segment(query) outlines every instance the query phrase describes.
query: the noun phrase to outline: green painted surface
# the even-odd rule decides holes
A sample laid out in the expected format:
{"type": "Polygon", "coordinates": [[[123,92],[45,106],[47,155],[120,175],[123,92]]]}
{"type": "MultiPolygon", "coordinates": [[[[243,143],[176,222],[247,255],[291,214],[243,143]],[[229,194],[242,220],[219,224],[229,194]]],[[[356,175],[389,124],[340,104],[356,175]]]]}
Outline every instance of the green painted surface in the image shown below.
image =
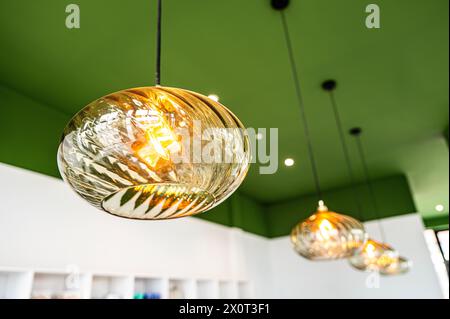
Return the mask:
{"type": "Polygon", "coordinates": [[[197,218],[224,225],[226,226],[233,227],[232,213],[233,213],[230,200],[228,200],[221,204],[222,205],[217,206],[209,211],[206,212],[195,216],[197,218]]]}
{"type": "Polygon", "coordinates": [[[4,87],[0,86],[0,161],[6,163],[40,172],[46,174],[59,177],[56,161],[56,154],[58,147],[61,133],[64,126],[64,122],[70,119],[67,115],[57,110],[53,109],[4,87]]]}
{"type": "Polygon", "coordinates": [[[448,146],[449,142],[450,133],[449,129],[450,129],[447,125],[446,129],[445,129],[443,134],[446,142],[447,144],[447,148],[449,145],[448,146]]]}
{"type": "Polygon", "coordinates": [[[260,235],[268,237],[269,235],[269,226],[267,222],[265,211],[265,207],[253,200],[241,194],[237,193],[238,194],[232,196],[231,199],[233,210],[233,226],[238,227],[246,231],[260,235]]]}
{"type": "MultiPolygon", "coordinates": [[[[346,187],[325,192],[324,191],[323,198],[327,206],[330,210],[352,216],[363,221],[373,220],[380,216],[387,217],[411,213],[415,212],[415,208],[406,179],[402,175],[373,181],[373,186],[379,209],[379,214],[376,213],[366,184],[359,184],[354,187],[346,187]],[[361,211],[358,210],[358,206],[355,197],[361,202],[361,211]]],[[[269,237],[277,237],[289,234],[293,226],[316,211],[317,205],[317,198],[315,194],[305,196],[289,201],[271,205],[267,209],[267,221],[270,226],[269,237]]]]}
{"type": "Polygon", "coordinates": [[[424,218],[424,223],[426,227],[431,229],[438,230],[448,229],[449,227],[449,217],[448,216],[436,215],[434,216],[430,216],[426,218],[424,218]]]}
{"type": "Polygon", "coordinates": [[[194,216],[196,217],[213,222],[232,227],[236,227],[248,232],[263,236],[268,238],[270,233],[265,212],[265,207],[257,202],[238,192],[236,192],[228,199],[220,205],[205,213],[194,216]]]}
{"type": "MultiPolygon", "coordinates": [[[[401,174],[407,177],[417,210],[425,216],[448,216],[448,146],[440,136],[448,126],[448,0],[380,0],[382,28],[378,30],[368,30],[364,25],[366,0],[301,0],[293,1],[286,14],[292,37],[308,117],[322,185],[325,190],[338,189],[349,183],[328,98],[320,88],[322,80],[332,77],[338,80],[337,102],[340,106],[344,127],[361,126],[367,131],[364,136],[369,165],[374,179],[401,174]],[[435,204],[443,204],[446,210],[439,214],[434,210],[435,204]]],[[[81,10],[81,30],[69,30],[64,26],[66,0],[0,0],[0,83],[14,91],[0,89],[0,120],[2,124],[0,139],[0,161],[58,177],[55,158],[57,142],[68,118],[89,102],[108,93],[126,88],[153,84],[154,69],[154,42],[156,1],[142,0],[78,0],[81,10]]],[[[164,0],[162,84],[187,88],[207,94],[214,93],[249,127],[279,127],[280,170],[274,175],[259,175],[258,164],[253,165],[239,192],[264,206],[305,196],[313,192],[311,172],[297,106],[279,14],[268,6],[269,1],[253,0],[164,0]],[[287,156],[295,158],[296,164],[290,168],[283,167],[282,161],[287,156]]],[[[225,224],[232,223],[221,206],[214,217],[208,213],[203,216],[225,224]]],[[[354,146],[350,143],[350,152],[356,167],[357,182],[363,181],[354,146]]],[[[263,218],[250,218],[246,222],[263,234],[263,218]]],[[[243,206],[249,216],[257,216],[259,209],[243,206]]]]}

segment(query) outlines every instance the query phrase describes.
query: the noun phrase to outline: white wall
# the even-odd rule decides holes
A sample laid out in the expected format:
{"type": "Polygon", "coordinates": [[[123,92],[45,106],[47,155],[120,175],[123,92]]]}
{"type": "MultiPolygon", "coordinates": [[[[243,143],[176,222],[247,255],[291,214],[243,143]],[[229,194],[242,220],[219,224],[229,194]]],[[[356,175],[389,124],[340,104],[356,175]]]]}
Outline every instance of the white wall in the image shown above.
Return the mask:
{"type": "Polygon", "coordinates": [[[81,271],[105,273],[126,273],[191,278],[251,280],[254,296],[264,298],[368,298],[372,297],[401,298],[418,297],[441,298],[440,290],[423,237],[423,227],[418,214],[392,218],[385,222],[386,231],[391,244],[413,260],[414,267],[410,274],[393,278],[382,278],[380,289],[369,289],[365,287],[366,274],[355,271],[348,266],[345,261],[312,263],[294,254],[287,237],[269,240],[255,235],[194,218],[187,218],[169,221],[136,221],[118,218],[96,210],[79,198],[61,180],[9,166],[0,163],[0,267],[15,267],[37,269],[63,269],[72,264],[78,265],[81,271]]]}
{"type": "MultiPolygon", "coordinates": [[[[236,267],[236,258],[232,258],[240,239],[240,232],[223,226],[193,218],[187,218],[168,221],[136,221],[115,217],[93,208],[78,197],[61,180],[28,171],[0,164],[0,267],[12,267],[54,269],[65,269],[67,265],[74,264],[79,266],[81,271],[145,274],[150,273],[160,276],[210,278],[224,279],[231,278],[242,279],[245,268],[245,262],[240,262],[240,267],[236,267]]],[[[263,238],[257,238],[264,243],[263,238]]]]}

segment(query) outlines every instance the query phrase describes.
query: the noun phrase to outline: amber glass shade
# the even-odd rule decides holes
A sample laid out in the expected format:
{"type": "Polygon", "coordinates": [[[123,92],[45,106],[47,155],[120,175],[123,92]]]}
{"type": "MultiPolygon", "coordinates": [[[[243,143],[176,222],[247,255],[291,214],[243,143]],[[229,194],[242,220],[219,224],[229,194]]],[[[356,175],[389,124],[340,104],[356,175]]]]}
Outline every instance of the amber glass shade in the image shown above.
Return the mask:
{"type": "Polygon", "coordinates": [[[250,155],[248,138],[242,123],[223,105],[200,94],[181,89],[156,86],[138,88],[120,91],[101,98],[89,104],[73,117],[64,130],[58,153],[59,170],[65,181],[83,198],[96,207],[117,216],[136,219],[168,219],[198,214],[214,207],[230,196],[242,182],[249,168],[250,155]]]}
{"type": "Polygon", "coordinates": [[[369,239],[357,253],[349,259],[350,264],[356,269],[366,271],[376,271],[383,275],[393,275],[407,272],[410,268],[411,264],[407,259],[400,257],[398,252],[388,245],[371,239],[369,239]]]}
{"type": "Polygon", "coordinates": [[[358,221],[351,217],[333,212],[328,211],[328,209],[320,200],[317,212],[298,224],[292,229],[291,238],[294,248],[300,255],[308,259],[315,260],[330,260],[344,258],[352,256],[364,243],[367,237],[363,225],[358,221]]]}

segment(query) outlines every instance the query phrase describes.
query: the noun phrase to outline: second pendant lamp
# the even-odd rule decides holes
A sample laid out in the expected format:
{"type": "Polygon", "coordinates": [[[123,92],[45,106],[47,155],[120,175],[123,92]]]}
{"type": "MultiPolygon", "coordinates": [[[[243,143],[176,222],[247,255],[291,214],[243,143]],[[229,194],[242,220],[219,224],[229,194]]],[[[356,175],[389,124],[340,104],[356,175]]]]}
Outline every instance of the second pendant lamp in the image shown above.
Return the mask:
{"type": "Polygon", "coordinates": [[[371,182],[367,164],[360,137],[362,130],[359,128],[354,128],[350,130],[350,134],[356,138],[357,146],[364,170],[366,181],[372,200],[373,207],[377,220],[382,242],[379,242],[373,239],[369,239],[362,247],[362,248],[349,258],[349,262],[355,269],[366,271],[374,271],[379,273],[382,275],[396,275],[408,272],[412,265],[410,261],[403,257],[401,257],[397,250],[385,243],[385,233],[381,223],[376,199],[373,187],[371,182]]]}
{"type": "Polygon", "coordinates": [[[304,220],[294,226],[291,232],[291,240],[294,249],[297,253],[306,258],[312,260],[331,260],[349,257],[353,255],[357,249],[361,247],[365,240],[366,236],[363,225],[358,221],[352,217],[330,211],[323,201],[313,149],[306,115],[303,103],[297,69],[288,27],[284,12],[285,6],[280,8],[274,7],[275,9],[280,10],[282,24],[287,47],[298,105],[300,110],[304,133],[307,143],[308,149],[318,200],[318,204],[317,211],[304,220]]]}
{"type": "MultiPolygon", "coordinates": [[[[381,243],[369,238],[365,242],[359,249],[355,251],[354,255],[349,257],[349,261],[354,268],[366,271],[376,271],[384,275],[391,275],[406,272],[411,264],[404,258],[399,256],[398,252],[388,245],[384,243],[381,243]]],[[[345,138],[339,111],[334,94],[337,85],[335,80],[328,80],[322,83],[322,87],[329,95],[332,108],[347,166],[348,173],[351,184],[355,184],[354,174],[349,152],[345,138]]],[[[358,148],[363,165],[367,183],[370,191],[375,212],[378,216],[378,207],[377,207],[372,186],[370,182],[368,170],[363,150],[359,138],[362,130],[358,128],[351,129],[351,134],[358,137],[358,148]]],[[[362,220],[362,206],[355,188],[353,185],[354,196],[358,211],[358,218],[362,220]]],[[[379,230],[384,242],[384,231],[380,221],[378,221],[379,230]]]]}

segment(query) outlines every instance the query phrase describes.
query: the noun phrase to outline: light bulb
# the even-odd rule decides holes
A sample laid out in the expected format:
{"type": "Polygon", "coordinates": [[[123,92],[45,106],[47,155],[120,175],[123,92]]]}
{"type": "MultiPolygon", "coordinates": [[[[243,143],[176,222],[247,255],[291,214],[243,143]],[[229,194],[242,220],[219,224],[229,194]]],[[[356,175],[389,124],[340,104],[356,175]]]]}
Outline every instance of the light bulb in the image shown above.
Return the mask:
{"type": "Polygon", "coordinates": [[[123,90],[101,98],[91,103],[74,116],[65,128],[58,152],[58,165],[63,179],[83,198],[96,207],[117,216],[136,219],[166,219],[188,216],[204,212],[219,204],[234,192],[243,180],[249,168],[250,156],[249,140],[242,123],[225,107],[214,100],[200,94],[181,89],[157,86],[123,90]]]}
{"type": "Polygon", "coordinates": [[[336,233],[336,229],[327,219],[323,219],[320,223],[319,221],[319,231],[321,240],[325,240],[325,241],[329,240],[333,235],[334,237],[336,233]]]}
{"type": "Polygon", "coordinates": [[[344,258],[352,256],[365,242],[367,238],[363,225],[354,218],[344,215],[329,211],[323,201],[319,201],[317,212],[295,226],[291,232],[291,241],[294,247],[295,251],[305,258],[313,260],[328,260],[344,258]]]}
{"type": "Polygon", "coordinates": [[[153,112],[152,113],[150,118],[137,116],[135,118],[137,124],[144,132],[142,140],[135,141],[131,146],[132,149],[141,160],[152,169],[158,169],[166,165],[171,165],[171,154],[175,154],[181,150],[181,146],[175,133],[161,114],[153,112]]]}
{"type": "Polygon", "coordinates": [[[364,250],[368,258],[374,258],[375,256],[375,251],[376,249],[374,245],[370,242],[368,243],[367,243],[363,250],[364,250]]]}

